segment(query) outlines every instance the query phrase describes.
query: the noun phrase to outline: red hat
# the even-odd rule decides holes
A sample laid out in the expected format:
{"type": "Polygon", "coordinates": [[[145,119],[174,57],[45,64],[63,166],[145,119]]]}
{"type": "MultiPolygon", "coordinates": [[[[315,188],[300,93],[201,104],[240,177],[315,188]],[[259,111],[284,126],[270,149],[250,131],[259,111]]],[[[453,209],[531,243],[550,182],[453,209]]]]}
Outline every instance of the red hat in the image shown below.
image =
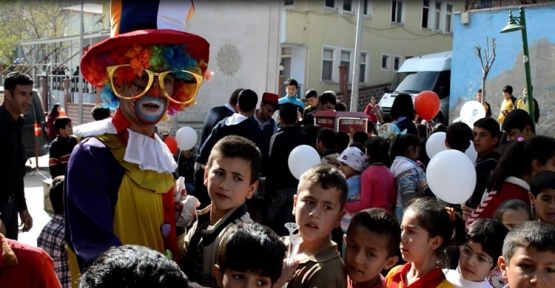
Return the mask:
{"type": "Polygon", "coordinates": [[[273,93],[265,92],[262,97],[262,102],[272,104],[278,105],[278,99],[279,99],[278,95],[273,93]]]}
{"type": "MultiPolygon", "coordinates": [[[[128,64],[135,69],[147,69],[154,65],[181,70],[186,70],[200,75],[209,80],[210,76],[206,71],[209,60],[209,43],[203,38],[194,34],[183,32],[186,24],[195,9],[191,0],[171,1],[167,0],[131,1],[113,0],[111,4],[112,37],[96,44],[90,48],[82,58],[80,66],[84,78],[92,85],[99,88],[109,82],[106,68],[113,65],[128,64]]],[[[189,91],[179,91],[187,97],[193,97],[196,95],[185,95],[189,91]]]]}

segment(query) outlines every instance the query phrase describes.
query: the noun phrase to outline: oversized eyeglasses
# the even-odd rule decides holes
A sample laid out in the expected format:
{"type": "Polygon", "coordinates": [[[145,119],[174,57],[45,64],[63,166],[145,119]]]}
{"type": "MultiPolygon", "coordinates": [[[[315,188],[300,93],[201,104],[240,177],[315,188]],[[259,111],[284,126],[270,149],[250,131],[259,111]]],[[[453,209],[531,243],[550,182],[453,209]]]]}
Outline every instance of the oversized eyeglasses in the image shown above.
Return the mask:
{"type": "Polygon", "coordinates": [[[181,105],[185,105],[193,102],[198,91],[202,83],[203,77],[187,70],[156,72],[144,69],[139,76],[129,64],[109,66],[106,68],[114,94],[119,98],[124,99],[134,99],[139,98],[146,94],[151,88],[155,81],[158,82],[161,93],[172,102],[181,105]],[[175,84],[179,84],[187,86],[186,93],[195,92],[187,97],[180,97],[180,95],[172,95],[177,89],[179,85],[175,84]]]}

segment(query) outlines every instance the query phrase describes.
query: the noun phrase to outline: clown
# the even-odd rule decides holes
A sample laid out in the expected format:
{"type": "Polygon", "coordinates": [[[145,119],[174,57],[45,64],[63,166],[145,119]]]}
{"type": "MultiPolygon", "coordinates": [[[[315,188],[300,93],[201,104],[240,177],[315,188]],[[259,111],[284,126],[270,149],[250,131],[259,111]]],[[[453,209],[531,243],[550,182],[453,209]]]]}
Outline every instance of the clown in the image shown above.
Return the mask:
{"type": "Polygon", "coordinates": [[[65,206],[65,226],[72,276],[82,271],[101,253],[113,246],[132,244],[145,246],[165,254],[177,261],[178,249],[174,200],[174,179],[172,174],[177,166],[169,149],[154,132],[156,124],[167,114],[171,115],[193,104],[196,94],[205,77],[209,58],[209,43],[201,37],[181,31],[187,21],[176,18],[192,14],[192,2],[160,0],[145,5],[128,1],[111,1],[112,37],[93,46],[82,58],[80,67],[84,78],[95,87],[102,88],[101,96],[105,106],[115,109],[114,117],[75,127],[75,133],[84,138],[73,151],[67,168],[65,206]],[[169,27],[176,23],[182,23],[181,28],[169,27]]]}

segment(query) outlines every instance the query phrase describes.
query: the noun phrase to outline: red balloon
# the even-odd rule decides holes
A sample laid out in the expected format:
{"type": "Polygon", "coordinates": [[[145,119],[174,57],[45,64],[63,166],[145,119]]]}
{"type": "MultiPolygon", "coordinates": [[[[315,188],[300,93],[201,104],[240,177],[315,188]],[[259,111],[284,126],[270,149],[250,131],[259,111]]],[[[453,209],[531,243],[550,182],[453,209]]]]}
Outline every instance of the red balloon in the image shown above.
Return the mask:
{"type": "Polygon", "coordinates": [[[435,92],[431,91],[423,91],[418,94],[415,100],[415,110],[419,117],[423,119],[428,121],[433,119],[438,113],[440,109],[440,100],[438,96],[435,92]]]}
{"type": "Polygon", "coordinates": [[[168,135],[164,140],[165,143],[168,147],[172,154],[176,154],[178,150],[178,145],[176,139],[173,137],[168,135]]]}

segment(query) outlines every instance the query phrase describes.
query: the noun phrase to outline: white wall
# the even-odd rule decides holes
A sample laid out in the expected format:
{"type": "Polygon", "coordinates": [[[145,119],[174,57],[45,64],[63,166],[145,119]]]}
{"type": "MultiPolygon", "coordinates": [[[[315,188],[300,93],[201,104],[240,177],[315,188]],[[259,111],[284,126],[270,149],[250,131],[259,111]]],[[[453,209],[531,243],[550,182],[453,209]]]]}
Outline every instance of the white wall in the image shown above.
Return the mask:
{"type": "MultiPolygon", "coordinates": [[[[306,52],[307,48],[304,46],[295,46],[297,45],[291,47],[291,64],[290,77],[296,80],[300,84],[302,84],[302,90],[306,90],[305,76],[306,58],[306,52]]],[[[299,91],[299,96],[300,94],[301,98],[305,91],[299,91]]]]}
{"type": "Polygon", "coordinates": [[[212,80],[203,84],[196,98],[197,104],[180,113],[178,117],[178,122],[202,122],[208,110],[213,107],[225,104],[233,90],[240,87],[252,89],[261,97],[263,92],[278,92],[279,62],[280,45],[279,36],[280,1],[236,1],[228,0],[224,1],[196,0],[195,5],[195,12],[187,27],[187,32],[197,34],[207,39],[210,44],[210,58],[208,69],[215,73],[212,80]],[[239,52],[234,55],[233,51],[239,52]]]}

